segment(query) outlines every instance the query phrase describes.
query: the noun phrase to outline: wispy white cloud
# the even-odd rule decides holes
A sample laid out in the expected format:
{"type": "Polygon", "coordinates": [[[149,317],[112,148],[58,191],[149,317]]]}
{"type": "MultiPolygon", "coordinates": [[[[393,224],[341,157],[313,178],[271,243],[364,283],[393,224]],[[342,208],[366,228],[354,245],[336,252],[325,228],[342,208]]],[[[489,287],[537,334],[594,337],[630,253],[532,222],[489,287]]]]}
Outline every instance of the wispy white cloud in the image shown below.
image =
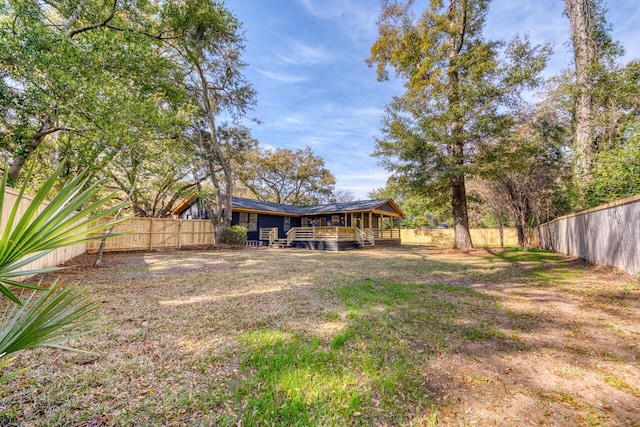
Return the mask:
{"type": "Polygon", "coordinates": [[[298,40],[291,40],[287,45],[277,53],[277,56],[282,62],[293,65],[313,65],[327,62],[332,59],[331,53],[321,46],[311,46],[298,40]]]}
{"type": "Polygon", "coordinates": [[[321,19],[330,19],[338,17],[344,14],[347,2],[341,1],[332,1],[322,0],[318,1],[308,0],[300,0],[300,1],[307,11],[315,17],[321,19]]]}
{"type": "Polygon", "coordinates": [[[258,70],[258,73],[272,80],[283,83],[289,84],[305,82],[309,80],[309,78],[305,76],[300,76],[264,70],[258,70]]]}
{"type": "Polygon", "coordinates": [[[353,41],[364,40],[370,40],[377,30],[376,19],[379,13],[379,5],[375,2],[368,0],[298,0],[308,13],[318,19],[329,20],[333,20],[337,22],[346,36],[353,41]]]}
{"type": "MultiPolygon", "coordinates": [[[[347,189],[353,192],[358,199],[366,199],[369,192],[378,188],[384,187],[390,174],[382,168],[359,168],[357,164],[351,164],[351,170],[355,173],[334,173],[337,178],[336,187],[347,189]]],[[[331,171],[338,170],[337,165],[327,164],[331,171]]]]}

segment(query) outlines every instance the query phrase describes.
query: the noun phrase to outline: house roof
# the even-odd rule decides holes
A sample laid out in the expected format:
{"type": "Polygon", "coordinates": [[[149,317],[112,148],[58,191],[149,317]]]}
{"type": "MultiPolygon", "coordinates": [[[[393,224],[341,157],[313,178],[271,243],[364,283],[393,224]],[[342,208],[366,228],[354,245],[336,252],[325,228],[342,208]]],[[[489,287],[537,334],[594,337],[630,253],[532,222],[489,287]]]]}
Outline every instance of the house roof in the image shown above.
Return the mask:
{"type": "MultiPolygon", "coordinates": [[[[354,212],[368,212],[370,211],[391,216],[396,216],[403,217],[404,215],[395,202],[391,199],[382,199],[366,200],[310,206],[297,206],[263,201],[238,197],[233,197],[233,210],[238,211],[264,213],[277,215],[296,216],[328,214],[332,214],[354,212]]],[[[183,211],[195,201],[196,197],[192,197],[183,202],[172,212],[177,215],[183,211]]]]}
{"type": "Polygon", "coordinates": [[[385,213],[391,216],[404,216],[402,212],[392,199],[384,199],[364,200],[351,202],[327,204],[311,206],[298,206],[234,197],[233,202],[233,209],[237,210],[269,213],[294,216],[329,214],[353,212],[362,212],[375,211],[381,213],[385,213]]]}

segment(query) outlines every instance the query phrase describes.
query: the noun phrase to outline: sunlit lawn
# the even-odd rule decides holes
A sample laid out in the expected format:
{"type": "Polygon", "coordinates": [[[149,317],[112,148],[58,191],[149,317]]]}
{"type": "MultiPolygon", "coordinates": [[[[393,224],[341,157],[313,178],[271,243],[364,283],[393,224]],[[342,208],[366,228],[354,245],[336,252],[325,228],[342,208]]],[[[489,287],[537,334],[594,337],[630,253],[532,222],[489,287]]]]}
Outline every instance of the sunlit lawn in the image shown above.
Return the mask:
{"type": "Polygon", "coordinates": [[[3,388],[0,409],[5,410],[0,425],[422,425],[506,422],[530,417],[539,424],[568,420],[589,425],[625,422],[625,411],[604,410],[572,389],[586,371],[610,398],[628,399],[619,405],[640,408],[638,364],[622,351],[637,352],[638,336],[631,333],[639,319],[630,315],[637,306],[639,290],[625,275],[598,271],[545,252],[478,250],[468,254],[414,247],[343,252],[250,249],[240,250],[108,255],[103,269],[76,268],[62,276],[65,283],[79,282],[100,305],[96,331],[74,344],[91,352],[85,355],[48,350],[21,354],[12,367],[32,365],[29,372],[3,388]],[[590,319],[554,319],[528,300],[511,300],[513,290],[575,302],[578,317],[589,304],[605,312],[590,319]],[[557,371],[548,386],[524,381],[526,360],[534,355],[557,371]],[[580,327],[588,334],[594,325],[621,349],[602,348],[606,356],[584,342],[580,327]],[[513,402],[519,392],[533,400],[526,406],[513,402]],[[617,317],[604,317],[610,305],[623,308],[617,317]],[[559,343],[533,343],[536,338],[557,336],[559,343]],[[606,274],[612,285],[602,288],[598,274],[606,274]],[[596,368],[596,359],[609,361],[603,369],[596,368]]]}

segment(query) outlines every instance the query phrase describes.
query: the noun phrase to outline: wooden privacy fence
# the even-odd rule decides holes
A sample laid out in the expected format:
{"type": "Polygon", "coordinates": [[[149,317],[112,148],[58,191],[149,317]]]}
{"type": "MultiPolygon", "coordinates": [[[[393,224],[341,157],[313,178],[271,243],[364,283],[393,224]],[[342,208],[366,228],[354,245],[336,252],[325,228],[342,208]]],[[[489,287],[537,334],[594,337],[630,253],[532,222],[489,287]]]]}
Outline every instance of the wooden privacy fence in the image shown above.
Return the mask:
{"type": "Polygon", "coordinates": [[[614,266],[632,275],[640,275],[640,195],[570,215],[561,217],[539,226],[536,231],[538,241],[541,248],[574,256],[594,263],[614,266]]]}
{"type": "MultiPolygon", "coordinates": [[[[131,251],[175,248],[179,249],[183,247],[213,245],[214,230],[211,221],[205,220],[193,220],[146,218],[132,218],[117,225],[112,233],[121,234],[106,240],[105,251],[131,251]]],[[[100,240],[88,242],[86,248],[86,253],[96,253],[100,245],[100,240]]],[[[111,218],[105,218],[100,222],[108,222],[111,218]]]]}
{"type": "MultiPolygon", "coordinates": [[[[87,244],[84,243],[62,248],[55,250],[41,258],[21,268],[21,271],[53,267],[61,264],[75,257],[85,253],[87,244]]],[[[7,188],[5,192],[2,210],[2,216],[0,224],[0,233],[4,233],[4,229],[11,211],[16,204],[19,193],[13,189],[7,188]]],[[[24,194],[18,206],[17,218],[21,218],[34,198],[24,194]]],[[[38,212],[41,212],[47,205],[47,203],[43,203],[38,212]]]]}
{"type": "MultiPolygon", "coordinates": [[[[454,229],[403,229],[399,231],[402,244],[419,244],[440,247],[453,247],[454,243],[454,229]]],[[[499,230],[495,229],[471,229],[470,232],[473,244],[479,247],[500,246],[499,230]]],[[[516,229],[513,228],[503,229],[504,246],[517,246],[518,242],[516,229]]]]}

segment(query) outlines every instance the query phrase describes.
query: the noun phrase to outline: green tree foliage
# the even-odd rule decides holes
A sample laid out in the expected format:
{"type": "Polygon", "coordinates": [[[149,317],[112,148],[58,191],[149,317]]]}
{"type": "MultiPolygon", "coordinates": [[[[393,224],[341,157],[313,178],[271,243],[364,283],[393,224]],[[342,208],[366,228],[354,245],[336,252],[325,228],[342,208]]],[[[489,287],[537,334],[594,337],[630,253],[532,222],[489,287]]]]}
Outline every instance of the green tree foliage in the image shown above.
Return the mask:
{"type": "Polygon", "coordinates": [[[616,148],[599,153],[595,158],[592,180],[586,190],[586,199],[590,206],[595,206],[628,197],[640,194],[640,134],[636,133],[633,137],[616,148]]]}
{"type": "Polygon", "coordinates": [[[594,98],[594,90],[599,81],[608,73],[608,69],[613,65],[614,59],[622,53],[622,47],[611,39],[610,32],[610,27],[606,20],[604,2],[600,0],[565,0],[566,7],[565,12],[569,20],[571,31],[574,54],[575,85],[573,93],[574,105],[574,176],[581,194],[590,182],[593,157],[597,149],[593,123],[598,101],[594,98]]]}
{"type": "Polygon", "coordinates": [[[590,102],[592,107],[589,124],[590,134],[591,160],[589,164],[589,179],[581,183],[576,171],[576,162],[582,154],[575,147],[575,105],[573,101],[577,83],[568,76],[561,76],[553,80],[544,102],[550,108],[565,116],[572,127],[571,141],[566,143],[566,151],[572,154],[573,173],[575,188],[572,192],[572,211],[597,206],[600,202],[613,200],[631,195],[634,187],[628,183],[629,177],[624,178],[633,168],[631,162],[640,120],[640,62],[634,60],[624,65],[610,65],[605,69],[600,70],[598,79],[593,83],[590,93],[590,102]],[[620,178],[621,182],[616,182],[616,177],[620,178]]]}
{"type": "MultiPolygon", "coordinates": [[[[3,125],[0,129],[1,152],[9,164],[9,182],[17,182],[24,164],[38,149],[43,158],[58,162],[63,156],[72,159],[68,172],[90,168],[99,170],[112,159],[123,146],[154,140],[166,133],[181,116],[174,107],[185,95],[177,83],[178,71],[167,57],[161,53],[159,36],[152,35],[152,16],[157,13],[156,5],[149,2],[103,2],[92,0],[76,2],[35,2],[28,0],[12,0],[4,3],[0,20],[0,61],[3,65],[0,88],[0,109],[3,125]]],[[[56,168],[54,164],[44,175],[56,168]]]]}
{"type": "Polygon", "coordinates": [[[239,179],[253,194],[258,200],[297,205],[313,205],[328,200],[332,197],[335,183],[335,178],[325,166],[324,161],[321,157],[314,154],[309,146],[302,150],[294,150],[279,148],[272,150],[255,150],[250,160],[250,167],[240,172],[239,179]]]}
{"type": "Polygon", "coordinates": [[[142,144],[132,145],[121,150],[116,158],[105,167],[105,176],[120,196],[131,193],[130,201],[132,212],[135,216],[161,218],[170,216],[171,212],[178,200],[188,198],[195,190],[200,183],[206,179],[207,175],[198,168],[193,146],[183,139],[173,140],[160,139],[151,144],[142,144]]]}
{"type": "Polygon", "coordinates": [[[564,148],[568,142],[568,131],[562,119],[552,112],[542,108],[536,111],[521,113],[517,118],[517,124],[509,134],[485,151],[479,180],[475,182],[475,195],[478,202],[483,206],[485,211],[492,212],[499,226],[505,222],[504,212],[508,211],[517,229],[519,245],[526,247],[529,243],[526,230],[567,212],[569,208],[570,180],[570,170],[564,148]]]}
{"type": "Polygon", "coordinates": [[[450,211],[447,206],[440,203],[439,199],[435,199],[425,196],[423,192],[412,192],[410,188],[400,184],[400,182],[392,177],[387,182],[385,187],[379,188],[368,193],[367,196],[372,199],[384,199],[391,198],[401,209],[405,215],[402,221],[403,228],[411,229],[424,227],[435,228],[451,222],[450,211]]]}
{"type": "Polygon", "coordinates": [[[417,18],[411,10],[412,3],[384,2],[379,24],[379,37],[372,47],[369,65],[377,64],[378,78],[387,79],[389,67],[405,82],[405,94],[395,98],[388,106],[383,121],[383,138],[377,142],[376,155],[382,158],[384,164],[403,183],[432,197],[449,194],[455,231],[455,245],[460,248],[472,247],[468,226],[467,204],[465,180],[468,175],[475,173],[476,159],[485,146],[510,127],[508,108],[518,101],[519,90],[533,88],[538,82],[537,74],[544,68],[548,54],[547,47],[533,47],[526,38],[516,38],[508,43],[484,40],[482,34],[488,2],[481,0],[451,0],[447,2],[432,0],[424,12],[417,18]]]}

